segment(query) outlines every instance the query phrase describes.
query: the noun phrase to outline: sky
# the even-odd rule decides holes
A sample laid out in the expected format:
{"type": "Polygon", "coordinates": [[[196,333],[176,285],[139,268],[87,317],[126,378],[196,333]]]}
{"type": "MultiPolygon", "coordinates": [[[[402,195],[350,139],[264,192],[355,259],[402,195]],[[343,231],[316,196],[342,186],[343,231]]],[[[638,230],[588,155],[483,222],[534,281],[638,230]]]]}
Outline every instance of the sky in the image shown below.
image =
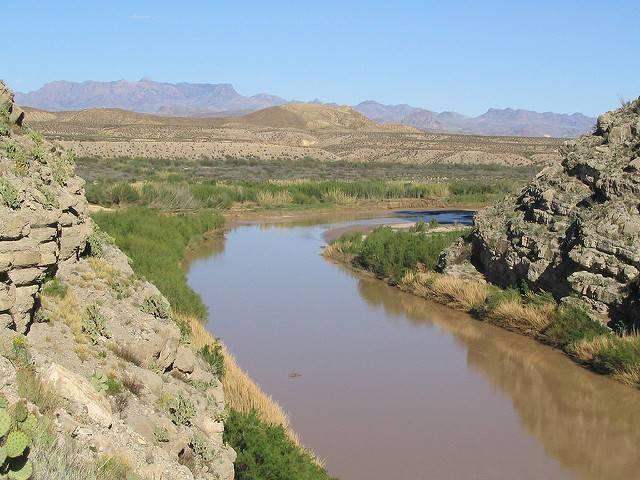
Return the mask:
{"type": "Polygon", "coordinates": [[[406,103],[436,111],[451,110],[478,116],[489,108],[514,108],[594,115],[618,107],[621,98],[640,97],[640,0],[471,1],[300,1],[196,1],[130,0],[90,1],[2,0],[4,45],[0,50],[0,75],[14,90],[28,92],[54,80],[136,80],[143,78],[169,82],[231,83],[244,96],[265,92],[289,99],[326,101],[352,105],[370,99],[391,104],[406,103]]]}

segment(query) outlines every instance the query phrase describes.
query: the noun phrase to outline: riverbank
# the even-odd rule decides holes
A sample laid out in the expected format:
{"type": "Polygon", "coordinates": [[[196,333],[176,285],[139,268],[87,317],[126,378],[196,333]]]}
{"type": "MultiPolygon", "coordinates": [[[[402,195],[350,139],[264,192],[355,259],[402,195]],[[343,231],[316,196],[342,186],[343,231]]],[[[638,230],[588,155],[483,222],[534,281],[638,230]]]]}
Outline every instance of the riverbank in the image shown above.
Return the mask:
{"type": "Polygon", "coordinates": [[[303,447],[291,427],[288,417],[281,407],[252,380],[237,364],[227,348],[205,329],[207,310],[198,294],[187,285],[183,264],[184,256],[199,243],[222,233],[224,222],[220,214],[209,211],[187,214],[164,215],[157,211],[141,207],[94,213],[93,218],[101,229],[113,237],[116,244],[129,256],[134,272],[155,282],[159,290],[170,300],[174,319],[180,328],[185,341],[189,342],[200,355],[221,366],[221,377],[227,408],[224,438],[239,454],[235,463],[237,480],[260,480],[269,478],[269,471],[286,471],[306,480],[329,480],[328,476],[314,455],[303,447]]]}
{"type": "MultiPolygon", "coordinates": [[[[398,246],[406,242],[406,233],[383,228],[375,235],[347,234],[326,246],[323,252],[324,256],[355,271],[373,276],[408,293],[469,313],[478,320],[490,322],[500,327],[528,336],[562,351],[578,364],[632,386],[640,388],[640,338],[636,335],[619,335],[603,324],[591,318],[585,306],[571,299],[559,304],[549,295],[543,292],[536,293],[526,290],[502,290],[481,280],[440,274],[434,271],[433,252],[429,255],[431,265],[419,261],[420,257],[415,251],[408,253],[398,246]],[[400,248],[402,255],[394,255],[400,248]],[[377,237],[384,237],[382,244],[377,237]],[[387,259],[386,264],[380,260],[387,259]]],[[[411,246],[430,242],[428,233],[417,232],[411,246]]],[[[456,238],[450,238],[452,244],[456,238]]]]}

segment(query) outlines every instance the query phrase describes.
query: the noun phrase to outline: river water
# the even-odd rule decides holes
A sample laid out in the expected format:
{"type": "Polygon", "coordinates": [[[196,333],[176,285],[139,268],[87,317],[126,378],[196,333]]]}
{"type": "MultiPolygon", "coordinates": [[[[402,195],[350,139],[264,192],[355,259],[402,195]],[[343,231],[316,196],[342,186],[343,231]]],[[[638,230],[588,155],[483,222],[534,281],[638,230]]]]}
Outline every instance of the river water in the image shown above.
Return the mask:
{"type": "MultiPolygon", "coordinates": [[[[394,289],[375,279],[363,277],[324,259],[320,254],[326,239],[345,229],[416,220],[416,214],[407,211],[393,218],[320,220],[301,223],[253,224],[236,226],[220,238],[193,252],[189,267],[188,280],[210,308],[209,329],[224,341],[244,369],[284,407],[303,442],[323,459],[329,472],[342,480],[503,479],[640,479],[640,393],[576,366],[562,354],[528,339],[394,289]]],[[[455,212],[437,215],[439,222],[468,222],[469,213],[455,212]]],[[[424,211],[417,216],[428,221],[432,216],[424,211]]]]}

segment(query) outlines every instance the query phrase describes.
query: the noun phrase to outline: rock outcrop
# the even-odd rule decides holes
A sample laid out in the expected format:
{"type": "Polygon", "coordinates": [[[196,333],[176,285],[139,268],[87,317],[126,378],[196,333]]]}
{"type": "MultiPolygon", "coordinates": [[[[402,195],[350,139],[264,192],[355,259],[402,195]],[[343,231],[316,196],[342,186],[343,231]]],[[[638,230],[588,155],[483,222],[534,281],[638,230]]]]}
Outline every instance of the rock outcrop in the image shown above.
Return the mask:
{"type": "MultiPolygon", "coordinates": [[[[466,258],[492,282],[501,286],[515,286],[525,282],[531,287],[551,292],[559,299],[572,295],[580,297],[597,311],[636,327],[640,321],[639,275],[640,269],[640,99],[617,110],[600,115],[595,132],[566,143],[561,150],[562,163],[543,169],[521,192],[477,213],[466,258]]],[[[458,252],[449,251],[443,258],[442,270],[446,272],[452,268],[451,261],[447,265],[446,257],[464,261],[464,246],[457,245],[458,252]]]]}
{"type": "MultiPolygon", "coordinates": [[[[34,444],[35,468],[55,469],[78,463],[64,452],[73,451],[91,466],[100,458],[119,458],[139,478],[159,480],[233,479],[235,452],[223,442],[224,393],[216,371],[190,347],[184,328],[171,318],[167,301],[153,285],[135,276],[126,256],[113,245],[105,234],[96,230],[88,216],[83,181],[73,172],[73,157],[22,125],[23,113],[13,105],[11,93],[0,82],[0,396],[12,403],[25,398],[30,411],[48,414],[57,445],[74,444],[57,457],[55,446],[41,452],[34,444]],[[34,378],[40,392],[49,391],[57,400],[48,413],[20,382],[26,369],[34,378]]],[[[67,478],[58,471],[50,478],[67,478]]]]}

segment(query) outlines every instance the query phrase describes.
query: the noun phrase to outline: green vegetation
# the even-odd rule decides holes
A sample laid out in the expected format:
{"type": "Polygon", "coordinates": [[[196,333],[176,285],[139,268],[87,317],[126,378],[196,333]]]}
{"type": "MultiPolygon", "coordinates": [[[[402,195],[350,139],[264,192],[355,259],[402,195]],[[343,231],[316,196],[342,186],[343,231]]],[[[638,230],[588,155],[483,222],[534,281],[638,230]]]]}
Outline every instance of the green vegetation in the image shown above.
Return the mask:
{"type": "Polygon", "coordinates": [[[187,426],[191,425],[192,420],[196,415],[196,410],[194,404],[188,399],[179,394],[177,397],[173,397],[168,399],[164,402],[164,406],[170,418],[175,425],[183,425],[187,426]]]}
{"type": "Polygon", "coordinates": [[[20,201],[16,187],[10,183],[6,178],[0,178],[0,206],[5,206],[11,209],[17,209],[20,205],[20,201]]]}
{"type": "Polygon", "coordinates": [[[29,448],[31,444],[31,438],[30,434],[37,422],[36,417],[28,411],[23,401],[10,407],[4,397],[0,397],[0,477],[15,480],[28,480],[33,475],[33,465],[29,458],[29,448]]]}
{"type": "Polygon", "coordinates": [[[512,192],[517,185],[512,181],[486,180],[470,180],[450,182],[434,181],[425,182],[407,181],[359,180],[354,181],[334,180],[315,181],[305,180],[287,182],[283,181],[274,182],[268,181],[253,182],[247,181],[217,181],[188,183],[183,181],[150,181],[135,187],[127,183],[91,183],[85,188],[89,202],[108,207],[134,205],[146,206],[163,210],[190,210],[206,208],[226,209],[239,204],[268,208],[279,207],[312,207],[338,205],[351,205],[361,202],[378,202],[394,200],[428,200],[441,204],[487,203],[512,192]]]}
{"type": "Polygon", "coordinates": [[[611,335],[608,342],[603,344],[594,357],[594,363],[597,368],[607,373],[611,373],[616,374],[633,371],[637,372],[640,367],[640,338],[636,335],[624,337],[620,337],[611,335]]]}
{"type": "Polygon", "coordinates": [[[96,304],[92,304],[87,307],[82,325],[82,332],[90,339],[93,344],[97,344],[101,337],[109,337],[106,326],[106,317],[100,312],[99,308],[96,304]]]}
{"type": "Polygon", "coordinates": [[[546,338],[556,345],[563,348],[583,340],[589,341],[601,335],[611,334],[611,330],[600,323],[592,319],[585,308],[577,304],[569,304],[560,306],[555,310],[551,324],[543,333],[546,338]]]}
{"type": "Polygon", "coordinates": [[[326,180],[377,180],[430,181],[437,178],[481,180],[491,180],[508,178],[525,181],[534,176],[542,167],[538,166],[515,167],[497,164],[476,165],[470,164],[451,164],[437,163],[428,165],[392,162],[371,162],[323,161],[309,157],[301,159],[276,159],[267,161],[254,158],[238,158],[228,157],[223,159],[181,160],[134,158],[123,157],[111,159],[81,158],[77,160],[77,173],[89,182],[133,182],[153,180],[157,181],[170,179],[183,182],[192,183],[204,180],[225,181],[243,181],[260,182],[273,179],[288,180],[306,179],[319,181],[326,180]]]}
{"type": "Polygon", "coordinates": [[[161,295],[152,295],[145,298],[142,305],[141,310],[146,313],[150,314],[158,318],[163,319],[167,319],[171,317],[171,313],[170,306],[166,299],[161,295]]]}
{"type": "Polygon", "coordinates": [[[224,441],[232,446],[238,454],[235,464],[236,480],[327,480],[331,478],[321,467],[316,464],[311,456],[299,448],[287,435],[283,427],[266,424],[260,420],[256,412],[242,413],[231,410],[225,424],[224,441]]]}
{"type": "Polygon", "coordinates": [[[365,237],[360,234],[348,234],[340,238],[336,243],[341,243],[342,251],[354,254],[353,263],[357,266],[370,271],[381,277],[388,277],[397,281],[404,273],[415,268],[420,264],[432,269],[436,266],[440,252],[467,232],[461,230],[449,232],[425,234],[421,231],[395,231],[388,227],[378,227],[365,237]]]}
{"type": "Polygon", "coordinates": [[[225,370],[224,365],[224,356],[222,350],[222,346],[217,340],[216,343],[212,346],[208,344],[201,348],[198,352],[200,356],[209,366],[211,372],[217,375],[221,380],[224,375],[225,370]]]}
{"type": "Polygon", "coordinates": [[[113,212],[103,212],[92,215],[95,222],[113,237],[117,245],[131,258],[134,271],[154,283],[169,301],[175,312],[194,316],[205,320],[207,311],[199,296],[187,285],[185,273],[180,265],[187,247],[190,242],[203,236],[206,232],[223,226],[224,220],[221,215],[211,211],[201,211],[195,214],[163,215],[157,211],[146,208],[129,208],[113,212]]]}

